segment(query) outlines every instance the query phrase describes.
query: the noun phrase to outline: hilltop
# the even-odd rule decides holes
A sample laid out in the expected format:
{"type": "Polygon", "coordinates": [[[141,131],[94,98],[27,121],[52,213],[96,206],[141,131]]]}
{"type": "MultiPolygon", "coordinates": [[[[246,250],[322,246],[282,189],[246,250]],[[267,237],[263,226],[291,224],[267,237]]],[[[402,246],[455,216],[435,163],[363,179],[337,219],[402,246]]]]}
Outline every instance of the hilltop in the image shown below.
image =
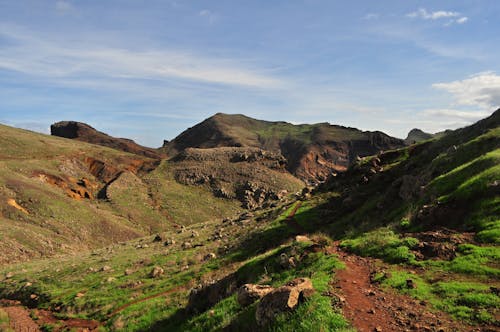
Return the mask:
{"type": "Polygon", "coordinates": [[[160,159],[166,157],[154,149],[145,147],[140,145],[129,139],[123,138],[116,138],[103,133],[84,123],[73,121],[62,121],[51,125],[50,129],[51,131],[51,135],[61,137],[79,140],[85,142],[104,146],[154,159],[160,159]]]}
{"type": "Polygon", "coordinates": [[[323,180],[333,172],[343,172],[359,157],[375,154],[381,151],[405,146],[404,141],[389,136],[381,132],[370,132],[326,123],[294,125],[286,122],[274,122],[258,120],[242,115],[234,115],[218,113],[182,133],[171,141],[166,143],[162,148],[170,157],[188,148],[247,147],[258,148],[283,155],[287,161],[286,169],[292,174],[305,181],[315,182],[323,180]]]}

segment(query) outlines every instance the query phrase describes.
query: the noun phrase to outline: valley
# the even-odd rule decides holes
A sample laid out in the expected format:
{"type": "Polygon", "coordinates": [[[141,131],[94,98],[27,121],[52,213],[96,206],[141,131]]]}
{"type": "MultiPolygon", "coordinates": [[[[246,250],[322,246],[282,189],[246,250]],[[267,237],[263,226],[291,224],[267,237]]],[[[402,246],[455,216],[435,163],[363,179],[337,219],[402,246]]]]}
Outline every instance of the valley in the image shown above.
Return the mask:
{"type": "Polygon", "coordinates": [[[58,123],[53,137],[0,125],[0,199],[2,203],[0,213],[0,329],[19,331],[30,328],[41,331],[437,331],[497,331],[500,325],[499,271],[500,248],[500,109],[490,116],[468,127],[432,135],[416,131],[404,141],[384,134],[327,124],[301,125],[257,120],[241,115],[217,114],[189,129],[158,149],[144,148],[129,140],[115,139],[85,124],[70,122],[58,123]]]}

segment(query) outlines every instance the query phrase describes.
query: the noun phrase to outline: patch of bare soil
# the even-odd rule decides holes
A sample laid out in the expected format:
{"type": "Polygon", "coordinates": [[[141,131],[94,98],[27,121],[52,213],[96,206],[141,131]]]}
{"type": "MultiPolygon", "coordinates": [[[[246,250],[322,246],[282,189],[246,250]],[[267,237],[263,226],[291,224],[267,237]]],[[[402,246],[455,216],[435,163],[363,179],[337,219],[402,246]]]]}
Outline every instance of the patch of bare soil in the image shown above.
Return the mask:
{"type": "Polygon", "coordinates": [[[475,327],[454,320],[445,313],[433,310],[428,303],[414,299],[408,296],[380,288],[377,284],[371,282],[370,276],[375,270],[375,260],[370,258],[364,258],[341,251],[336,241],[333,250],[346,265],[346,269],[337,271],[335,285],[336,291],[330,294],[342,308],[344,315],[359,332],[388,331],[415,331],[436,332],[481,331],[496,331],[487,327],[475,327]]]}
{"type": "Polygon", "coordinates": [[[10,326],[14,331],[19,332],[39,332],[41,331],[38,324],[30,317],[30,313],[27,309],[23,307],[18,305],[9,306],[2,308],[8,315],[10,322],[10,326]]]}
{"type": "Polygon", "coordinates": [[[8,314],[10,322],[10,327],[17,332],[41,332],[40,327],[46,324],[50,324],[56,327],[51,331],[58,332],[64,331],[85,332],[91,332],[98,331],[98,329],[101,324],[97,321],[74,318],[64,319],[57,319],[51,311],[45,310],[35,309],[32,311],[21,305],[20,301],[15,301],[2,299],[0,301],[0,305],[4,311],[8,314]],[[36,322],[32,317],[36,317],[36,322]]]}

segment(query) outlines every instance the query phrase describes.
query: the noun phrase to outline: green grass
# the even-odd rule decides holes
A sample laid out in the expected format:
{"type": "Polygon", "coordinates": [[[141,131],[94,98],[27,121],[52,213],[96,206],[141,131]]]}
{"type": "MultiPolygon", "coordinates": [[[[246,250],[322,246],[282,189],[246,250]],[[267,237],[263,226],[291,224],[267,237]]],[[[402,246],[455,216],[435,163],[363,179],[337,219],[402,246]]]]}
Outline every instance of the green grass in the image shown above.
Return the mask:
{"type": "Polygon", "coordinates": [[[402,292],[421,300],[428,301],[434,308],[448,312],[456,318],[475,323],[494,323],[493,313],[500,305],[500,300],[498,296],[491,291],[489,284],[465,281],[441,281],[436,283],[432,283],[417,275],[402,271],[392,270],[389,278],[382,280],[382,284],[396,289],[402,292]],[[406,280],[412,279],[416,287],[408,289],[406,280]]]}
{"type": "Polygon", "coordinates": [[[418,244],[418,240],[409,237],[405,238],[401,238],[391,230],[387,228],[382,228],[380,229],[366,233],[353,239],[345,240],[341,242],[341,246],[352,252],[356,253],[362,256],[368,256],[380,258],[389,263],[415,263],[415,255],[409,250],[417,244],[418,244]]]}

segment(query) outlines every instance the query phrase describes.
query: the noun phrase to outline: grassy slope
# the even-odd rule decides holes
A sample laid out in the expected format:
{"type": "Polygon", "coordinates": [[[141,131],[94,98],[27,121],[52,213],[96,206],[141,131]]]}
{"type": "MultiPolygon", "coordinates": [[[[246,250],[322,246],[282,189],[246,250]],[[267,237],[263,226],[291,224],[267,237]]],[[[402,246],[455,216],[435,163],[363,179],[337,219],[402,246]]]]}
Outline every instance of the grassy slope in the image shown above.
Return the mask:
{"type": "Polygon", "coordinates": [[[1,203],[0,214],[0,263],[92,248],[172,228],[174,223],[188,224],[235,213],[239,210],[236,202],[213,198],[209,191],[180,185],[171,180],[168,167],[164,165],[149,174],[136,176],[127,171],[108,187],[109,200],[86,199],[76,200],[70,197],[61,189],[41,181],[33,173],[40,171],[61,177],[69,176],[76,179],[85,178],[102,187],[103,183],[91,175],[84,161],[87,156],[98,159],[119,169],[127,168],[129,160],[147,161],[148,159],[111,149],[77,141],[48,136],[0,125],[0,199],[1,203]],[[14,200],[25,212],[7,204],[8,200],[14,200]],[[197,200],[199,204],[193,205],[188,202],[197,200]]]}
{"type": "Polygon", "coordinates": [[[321,293],[327,290],[334,271],[342,266],[334,256],[317,253],[310,253],[300,261],[296,269],[289,270],[280,268],[279,257],[283,253],[300,258],[310,244],[293,242],[290,238],[294,233],[286,226],[285,217],[293,207],[285,204],[274,210],[264,210],[258,213],[252,221],[231,223],[209,222],[190,226],[183,232],[168,232],[163,234],[164,239],[174,239],[176,244],[164,246],[162,242],[153,242],[151,237],[69,257],[36,261],[11,266],[0,270],[1,276],[12,271],[14,276],[5,280],[0,287],[0,297],[15,297],[39,307],[59,308],[61,317],[69,316],[99,319],[105,322],[102,330],[123,331],[155,331],[159,330],[180,331],[218,331],[224,328],[236,331],[252,331],[256,328],[254,319],[255,305],[243,308],[238,305],[235,295],[228,296],[220,302],[194,313],[189,313],[182,309],[186,305],[188,289],[204,280],[217,280],[232,273],[238,284],[250,282],[262,282],[277,286],[300,276],[311,277],[317,292],[309,302],[294,313],[279,317],[276,323],[268,328],[272,331],[310,331],[328,327],[328,330],[345,330],[348,326],[341,314],[332,309],[329,298],[321,293]],[[148,275],[154,266],[160,266],[166,271],[161,278],[152,278],[148,275]],[[181,249],[184,241],[201,245],[190,249],[181,249]],[[203,258],[208,252],[217,252],[217,258],[208,261],[203,258]],[[228,235],[214,241],[213,235],[217,231],[228,235]],[[38,294],[38,300],[34,304],[30,294],[38,294]],[[127,304],[130,306],[110,316],[116,310],[127,304]],[[166,291],[166,295],[146,299],[166,291]],[[133,304],[132,302],[141,299],[146,301],[133,304]],[[198,235],[191,237],[194,230],[198,235]],[[109,270],[102,267],[109,266],[109,270]]]}
{"type": "MultiPolygon", "coordinates": [[[[500,256],[500,219],[498,181],[500,177],[500,138],[499,117],[498,113],[473,126],[449,134],[440,139],[425,142],[393,154],[384,166],[384,171],[370,177],[367,183],[359,184],[363,165],[352,171],[351,178],[346,177],[330,188],[344,193],[329,203],[327,208],[334,210],[329,228],[338,237],[349,237],[341,244],[348,249],[361,255],[377,257],[394,264],[388,278],[381,277],[381,283],[429,302],[437,309],[448,311],[456,317],[470,321],[494,323],[500,302],[492,287],[498,287],[500,274],[498,263],[500,256]],[[474,232],[476,244],[462,244],[458,246],[455,259],[447,260],[434,259],[416,260],[413,251],[419,240],[403,235],[407,232],[418,232],[443,227],[454,229],[457,234],[464,231],[474,232]],[[406,279],[416,279],[417,289],[407,289],[406,279]],[[423,271],[416,277],[412,271],[420,267],[423,271]],[[406,184],[398,179],[409,178],[406,184]],[[358,184],[354,185],[352,176],[358,184]],[[357,205],[353,210],[351,204],[357,205]]],[[[370,165],[370,160],[365,160],[359,164],[370,165]]]]}

